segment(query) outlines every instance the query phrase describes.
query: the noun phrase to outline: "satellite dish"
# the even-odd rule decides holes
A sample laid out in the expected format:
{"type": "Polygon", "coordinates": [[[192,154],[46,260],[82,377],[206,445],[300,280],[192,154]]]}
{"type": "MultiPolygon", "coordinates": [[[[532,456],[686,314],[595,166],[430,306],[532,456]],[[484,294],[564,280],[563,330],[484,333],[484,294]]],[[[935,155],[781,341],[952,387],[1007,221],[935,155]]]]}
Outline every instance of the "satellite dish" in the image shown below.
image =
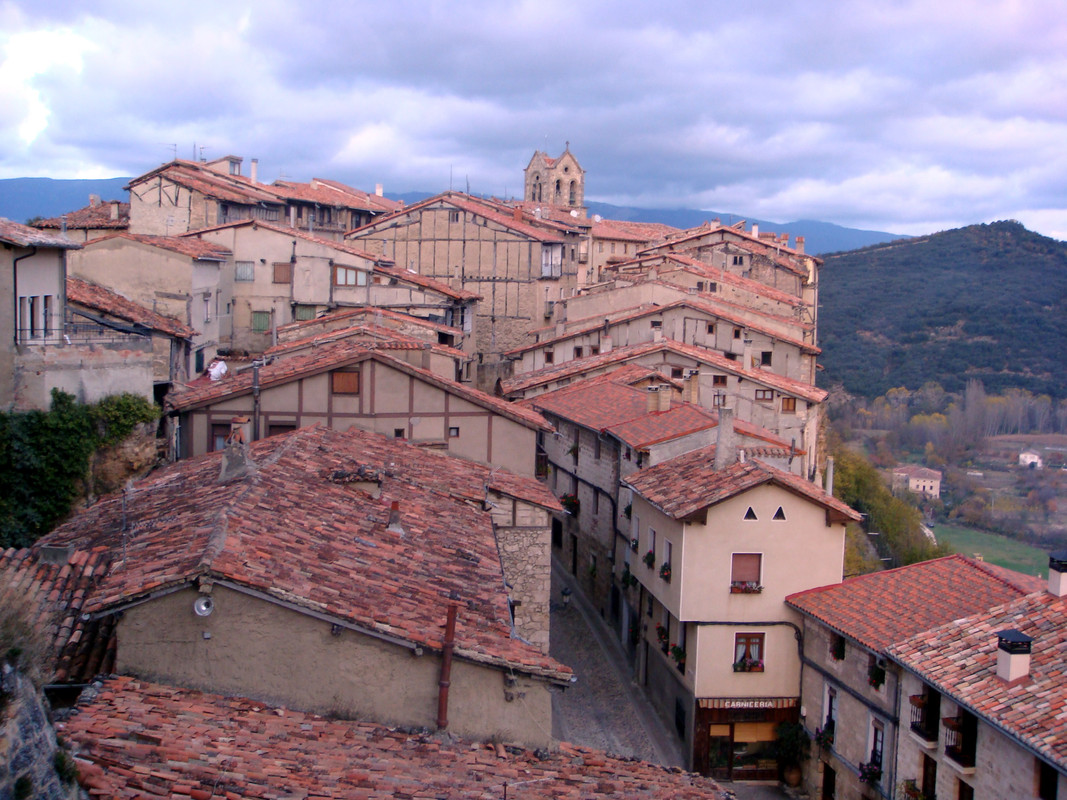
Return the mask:
{"type": "Polygon", "coordinates": [[[214,611],[214,603],[211,597],[201,596],[194,601],[193,608],[195,614],[200,617],[207,617],[214,611]]]}
{"type": "Polygon", "coordinates": [[[575,208],[570,211],[570,216],[574,218],[578,218],[578,212],[575,208]]]}

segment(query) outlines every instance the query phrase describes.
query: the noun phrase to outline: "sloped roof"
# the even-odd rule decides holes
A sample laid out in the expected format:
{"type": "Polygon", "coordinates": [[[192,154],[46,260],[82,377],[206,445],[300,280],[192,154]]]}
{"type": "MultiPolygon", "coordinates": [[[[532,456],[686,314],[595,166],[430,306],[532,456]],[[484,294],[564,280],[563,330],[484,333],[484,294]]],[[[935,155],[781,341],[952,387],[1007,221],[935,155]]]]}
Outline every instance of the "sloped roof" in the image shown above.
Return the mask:
{"type": "Polygon", "coordinates": [[[82,614],[86,600],[107,570],[112,556],[107,547],[48,553],[48,548],[38,545],[32,548],[0,550],[0,595],[6,604],[24,598],[32,621],[45,636],[53,658],[53,672],[44,678],[51,683],[81,683],[113,670],[115,654],[114,619],[88,620],[82,614]]]}
{"type": "Polygon", "coordinates": [[[399,202],[351,187],[337,181],[315,178],[308,184],[278,179],[269,186],[281,197],[305,202],[360,210],[378,214],[390,212],[401,206],[399,202]]]}
{"type": "Polygon", "coordinates": [[[1039,590],[1043,581],[1006,570],[957,554],[893,569],[856,576],[837,584],[799,592],[786,598],[787,604],[867,647],[879,652],[915,634],[1039,590]]]}
{"type": "MultiPolygon", "coordinates": [[[[365,346],[371,349],[381,348],[398,350],[425,349],[459,360],[465,360],[469,358],[465,353],[455,348],[413,336],[403,334],[394,329],[370,323],[359,324],[357,320],[351,326],[334,328],[305,336],[299,339],[291,339],[270,347],[263,352],[267,356],[284,354],[331,342],[354,337],[361,340],[365,346]]],[[[301,328],[288,327],[287,333],[301,333],[301,328]]],[[[322,318],[299,323],[311,327],[310,323],[319,322],[322,318]]]]}
{"type": "Polygon", "coordinates": [[[0,243],[6,243],[21,247],[43,247],[65,249],[79,249],[82,245],[73,241],[65,236],[53,234],[0,217],[0,243]]]}
{"type": "Polygon", "coordinates": [[[278,326],[279,335],[291,333],[298,334],[302,329],[311,328],[332,322],[369,318],[375,324],[392,322],[413,325],[437,332],[442,332],[454,335],[463,335],[463,330],[390,309],[373,306],[357,306],[355,307],[341,307],[310,320],[295,321],[278,326]]]}
{"type": "Polygon", "coordinates": [[[651,246],[643,251],[641,255],[656,252],[694,249],[705,245],[701,240],[710,237],[716,237],[711,244],[722,242],[754,254],[767,257],[775,264],[800,277],[807,277],[807,270],[800,265],[800,259],[810,259],[820,265],[822,260],[789,247],[776,238],[754,236],[743,229],[743,225],[736,225],[729,226],[719,223],[704,225],[690,229],[677,236],[651,246]]]}
{"type": "MultiPolygon", "coordinates": [[[[224,453],[215,453],[165,466],[123,494],[112,495],[74,516],[42,540],[43,545],[71,545],[78,549],[106,548],[122,558],[121,568],[112,567],[85,601],[84,612],[105,615],[125,604],[148,600],[153,593],[183,588],[203,577],[253,589],[286,604],[336,618],[368,633],[399,638],[418,646],[441,649],[447,604],[458,599],[461,605],[456,632],[456,657],[566,682],[570,670],[513,635],[491,515],[481,505],[494,481],[488,469],[358,430],[339,432],[314,426],[252,443],[248,451],[256,466],[249,474],[219,482],[224,453]],[[382,483],[378,499],[355,487],[352,476],[375,473],[382,483]],[[391,501],[399,502],[402,533],[388,527],[391,501]]],[[[537,484],[533,492],[548,492],[534,480],[508,476],[509,485],[537,484]]]]}
{"type": "Polygon", "coordinates": [[[501,391],[505,396],[589,372],[600,371],[610,366],[639,358],[646,355],[662,352],[669,352],[689,357],[729,373],[801,398],[814,403],[822,402],[827,395],[826,391],[805,383],[761,369],[745,368],[715,351],[667,339],[651,342],[614,348],[608,352],[551,365],[538,370],[523,373],[501,383],[501,391]]]}
{"type": "Polygon", "coordinates": [[[252,182],[249,177],[224,174],[198,162],[176,159],[131,180],[127,188],[134,192],[136,187],[155,178],[165,178],[179,185],[209,197],[227,202],[249,205],[263,203],[275,205],[282,205],[281,199],[276,192],[266,185],[252,182]]]}
{"type": "Polygon", "coordinates": [[[861,515],[811,482],[755,459],[737,462],[717,471],[714,466],[715,445],[681,455],[630,475],[623,481],[650,503],[672,518],[680,519],[764,484],[771,483],[823,506],[837,522],[858,521],[861,515]]]}
{"type": "Polygon", "coordinates": [[[90,247],[114,240],[125,240],[170,251],[196,260],[224,262],[232,255],[230,250],[224,247],[195,238],[190,238],[183,236],[159,236],[121,232],[106,235],[90,240],[85,246],[90,247]]]}
{"type": "MultiPolygon", "coordinates": [[[[411,349],[422,349],[422,343],[416,341],[406,342],[389,341],[377,343],[348,339],[342,339],[321,345],[310,351],[304,351],[276,359],[259,370],[259,384],[261,389],[281,385],[312,375],[368,359],[376,360],[463,399],[528,427],[544,430],[552,430],[544,418],[536,412],[418,367],[382,352],[382,348],[411,349]]],[[[253,376],[251,369],[232,376],[168,394],[167,408],[178,411],[199,407],[227,398],[252,392],[253,376]]],[[[289,343],[285,347],[292,348],[295,343],[289,343]]]]}
{"type": "Polygon", "coordinates": [[[173,317],[157,313],[106,288],[80,278],[68,277],[66,283],[67,297],[68,301],[118,318],[129,322],[179,338],[187,339],[197,335],[197,331],[173,317]]]}
{"type": "Polygon", "coordinates": [[[889,655],[919,677],[1061,769],[1067,767],[1067,602],[1043,590],[919,633],[888,648],[889,655]],[[996,676],[997,633],[1011,628],[1033,638],[1029,675],[1009,683],[996,676]]]}
{"type": "Polygon", "coordinates": [[[933,479],[941,480],[942,474],[940,471],[934,470],[921,465],[911,464],[906,464],[895,467],[892,471],[894,475],[901,475],[910,478],[933,479]]]}
{"type": "Polygon", "coordinates": [[[112,201],[103,201],[94,203],[63,215],[35,222],[33,227],[55,229],[125,229],[129,227],[130,204],[126,202],[112,201]]]}
{"type": "Polygon", "coordinates": [[[555,753],[386,727],[367,722],[331,719],[248,700],[159,685],[128,677],[108,678],[100,692],[78,704],[76,711],[61,727],[63,736],[76,747],[81,784],[94,795],[126,800],[148,796],[261,798],[274,797],[385,800],[400,798],[437,798],[444,800],[511,797],[671,800],[706,800],[720,795],[717,783],[699,775],[563,743],[555,753]]]}

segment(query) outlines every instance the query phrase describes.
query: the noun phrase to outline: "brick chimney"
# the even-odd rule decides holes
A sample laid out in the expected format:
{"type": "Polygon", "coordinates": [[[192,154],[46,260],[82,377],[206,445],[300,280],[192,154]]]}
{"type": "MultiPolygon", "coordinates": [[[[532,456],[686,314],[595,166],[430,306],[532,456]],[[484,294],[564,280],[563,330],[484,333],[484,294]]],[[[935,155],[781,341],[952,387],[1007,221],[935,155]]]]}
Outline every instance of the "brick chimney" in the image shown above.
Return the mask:
{"type": "Polygon", "coordinates": [[[997,676],[1006,681],[1011,682],[1025,677],[1029,674],[1031,653],[1032,638],[1015,629],[1006,629],[998,632],[997,667],[997,676]]]}
{"type": "Polygon", "coordinates": [[[795,245],[794,250],[799,254],[804,254],[805,241],[805,237],[801,235],[797,235],[795,238],[795,245]]]}
{"type": "Polygon", "coordinates": [[[407,534],[401,524],[400,507],[399,501],[394,500],[391,504],[387,529],[389,532],[399,533],[402,537],[407,534]]]}
{"type": "Polygon", "coordinates": [[[1067,592],[1067,550],[1059,550],[1050,553],[1049,560],[1049,570],[1048,589],[1049,593],[1057,597],[1064,597],[1067,592]]]}
{"type": "Polygon", "coordinates": [[[734,413],[733,409],[723,407],[718,410],[719,420],[716,433],[717,437],[714,461],[714,467],[716,471],[720,471],[736,462],[734,429],[733,422],[734,413]]]}

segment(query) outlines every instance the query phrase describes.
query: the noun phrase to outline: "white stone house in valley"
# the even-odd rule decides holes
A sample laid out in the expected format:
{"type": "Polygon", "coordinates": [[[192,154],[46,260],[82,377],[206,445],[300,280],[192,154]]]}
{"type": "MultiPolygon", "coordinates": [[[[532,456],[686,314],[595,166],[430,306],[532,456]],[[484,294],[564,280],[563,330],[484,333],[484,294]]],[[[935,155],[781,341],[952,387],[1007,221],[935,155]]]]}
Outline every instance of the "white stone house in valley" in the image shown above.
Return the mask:
{"type": "Polygon", "coordinates": [[[684,454],[631,474],[624,482],[633,492],[631,540],[619,543],[614,562],[627,565],[630,586],[625,597],[633,637],[639,649],[637,676],[665,719],[671,721],[686,746],[689,766],[695,771],[729,779],[777,779],[777,765],[771,750],[777,723],[799,720],[801,707],[800,617],[782,601],[795,591],[841,581],[846,523],[859,520],[860,515],[804,478],[757,460],[721,444],[684,454]]]}
{"type": "Polygon", "coordinates": [[[549,514],[560,506],[536,481],[368,433],[311,427],[245,446],[236,435],[223,452],[175,463],[80,512],[34,546],[78,560],[77,553],[108,553],[82,603],[80,620],[108,622],[115,635],[114,671],[122,674],[223,694],[249,697],[295,709],[406,726],[445,729],[466,737],[520,742],[534,748],[552,745],[551,694],[571,684],[571,671],[548,656],[549,514]]]}

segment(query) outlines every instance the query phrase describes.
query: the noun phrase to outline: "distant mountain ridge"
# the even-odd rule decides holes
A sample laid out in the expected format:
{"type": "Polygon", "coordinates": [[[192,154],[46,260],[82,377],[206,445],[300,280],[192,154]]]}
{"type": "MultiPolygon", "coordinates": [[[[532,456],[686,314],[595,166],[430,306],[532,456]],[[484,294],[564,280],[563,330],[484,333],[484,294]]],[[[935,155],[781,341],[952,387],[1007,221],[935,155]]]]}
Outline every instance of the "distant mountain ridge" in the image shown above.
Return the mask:
{"type": "Polygon", "coordinates": [[[1014,387],[1067,399],[1067,243],[1034,233],[1012,220],[961,228],[827,256],[820,274],[820,386],[840,385],[855,394],[873,398],[896,386],[918,389],[925,381],[936,381],[949,391],[961,391],[972,377],[980,380],[991,393],[1014,387]]]}
{"type": "MultiPolygon", "coordinates": [[[[897,234],[848,228],[831,223],[808,220],[780,223],[727,213],[693,209],[651,209],[617,206],[605,203],[588,202],[589,215],[597,214],[610,219],[659,222],[680,228],[694,227],[717,218],[728,225],[743,219],[750,224],[755,223],[767,231],[790,234],[792,244],[796,235],[805,236],[805,252],[816,255],[857,248],[902,238],[897,234]]],[[[52,218],[88,205],[90,194],[98,195],[102,200],[128,200],[124,188],[132,178],[118,177],[107,179],[78,179],[24,178],[0,179],[0,216],[23,223],[32,218],[52,218]]],[[[400,194],[386,193],[391,199],[404,201],[409,204],[433,196],[425,192],[409,192],[400,194]]]]}

